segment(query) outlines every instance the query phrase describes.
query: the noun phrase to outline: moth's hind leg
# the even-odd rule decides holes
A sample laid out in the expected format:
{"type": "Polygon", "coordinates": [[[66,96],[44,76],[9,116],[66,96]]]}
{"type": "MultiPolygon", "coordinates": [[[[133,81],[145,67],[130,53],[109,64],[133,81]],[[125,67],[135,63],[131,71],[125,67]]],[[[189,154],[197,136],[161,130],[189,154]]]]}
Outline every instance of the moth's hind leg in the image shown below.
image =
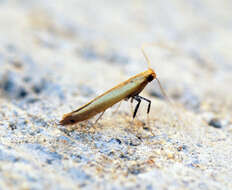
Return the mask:
{"type": "Polygon", "coordinates": [[[83,121],[82,124],[83,122],[83,127],[85,127],[85,131],[89,133],[95,133],[96,131],[98,122],[102,117],[105,111],[101,112],[101,113],[97,115],[97,118],[94,122],[92,119],[83,121]]]}
{"type": "Polygon", "coordinates": [[[100,119],[101,119],[105,112],[105,110],[101,113],[100,114],[96,120],[93,125],[96,125],[100,119]]]}
{"type": "Polygon", "coordinates": [[[112,114],[116,114],[118,111],[121,105],[121,102],[123,101],[120,101],[117,106],[116,108],[112,113],[112,114]]]}

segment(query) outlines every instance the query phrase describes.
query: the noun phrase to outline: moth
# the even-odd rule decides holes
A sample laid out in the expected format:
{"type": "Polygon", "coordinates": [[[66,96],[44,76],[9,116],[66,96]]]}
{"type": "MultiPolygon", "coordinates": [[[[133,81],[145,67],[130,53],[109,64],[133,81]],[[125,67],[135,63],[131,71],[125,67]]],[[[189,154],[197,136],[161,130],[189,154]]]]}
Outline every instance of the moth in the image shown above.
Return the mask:
{"type": "Polygon", "coordinates": [[[86,104],[76,110],[69,113],[65,114],[60,122],[61,125],[68,125],[73,124],[89,119],[97,114],[102,113],[98,119],[97,120],[102,116],[105,110],[122,100],[127,100],[129,99],[137,101],[137,104],[133,113],[133,118],[135,118],[139,107],[142,100],[148,102],[147,113],[148,114],[149,114],[151,105],[151,101],[150,100],[139,95],[141,91],[145,88],[147,84],[156,79],[160,87],[163,94],[165,94],[165,93],[158,79],[154,70],[150,68],[150,62],[143,49],[142,48],[142,52],[145,57],[148,64],[148,70],[147,70],[136,75],[121,83],[92,100],[86,104]]]}

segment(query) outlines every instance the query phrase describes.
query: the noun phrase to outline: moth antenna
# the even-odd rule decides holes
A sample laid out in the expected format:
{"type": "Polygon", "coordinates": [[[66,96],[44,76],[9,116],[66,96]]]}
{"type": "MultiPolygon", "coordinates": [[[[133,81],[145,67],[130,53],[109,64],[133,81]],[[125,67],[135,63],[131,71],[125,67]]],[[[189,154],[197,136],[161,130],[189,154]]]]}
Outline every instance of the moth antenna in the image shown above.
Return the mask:
{"type": "Polygon", "coordinates": [[[141,48],[143,54],[145,58],[147,63],[148,63],[148,68],[152,68],[151,65],[150,61],[147,55],[146,54],[144,49],[146,49],[144,48],[148,46],[153,47],[158,47],[160,48],[169,50],[169,51],[174,53],[177,54],[181,54],[181,51],[179,50],[175,47],[168,46],[168,45],[160,41],[161,42],[146,43],[143,44],[141,48]]]}
{"type": "Polygon", "coordinates": [[[165,91],[162,86],[161,83],[157,77],[156,79],[157,81],[162,94],[166,99],[170,105],[171,107],[172,112],[175,116],[177,120],[178,121],[182,121],[180,122],[185,123],[185,121],[182,117],[176,106],[178,105],[176,103],[175,105],[167,95],[165,92],[165,91]]]}
{"type": "Polygon", "coordinates": [[[155,78],[158,83],[160,89],[162,94],[167,100],[170,104],[171,102],[171,101],[167,95],[164,89],[161,84],[161,83],[158,78],[155,78]]]}
{"type": "Polygon", "coordinates": [[[144,48],[145,44],[144,44],[141,49],[142,53],[144,56],[148,65],[148,68],[151,68],[151,64],[149,59],[145,52],[144,48]]]}
{"type": "MultiPolygon", "coordinates": [[[[144,56],[148,64],[148,68],[151,68],[151,64],[149,59],[144,50],[145,47],[150,46],[155,46],[160,48],[167,49],[172,52],[178,54],[178,53],[181,54],[181,50],[180,52],[177,48],[173,47],[171,47],[161,42],[157,42],[153,43],[147,43],[143,44],[141,49],[144,56]]],[[[157,77],[154,79],[156,79],[162,94],[168,102],[170,105],[172,109],[171,109],[174,114],[177,118],[177,120],[181,121],[181,122],[185,123],[185,122],[182,117],[179,113],[176,106],[177,106],[176,104],[172,102],[172,101],[167,95],[161,84],[161,83],[157,77]]]]}

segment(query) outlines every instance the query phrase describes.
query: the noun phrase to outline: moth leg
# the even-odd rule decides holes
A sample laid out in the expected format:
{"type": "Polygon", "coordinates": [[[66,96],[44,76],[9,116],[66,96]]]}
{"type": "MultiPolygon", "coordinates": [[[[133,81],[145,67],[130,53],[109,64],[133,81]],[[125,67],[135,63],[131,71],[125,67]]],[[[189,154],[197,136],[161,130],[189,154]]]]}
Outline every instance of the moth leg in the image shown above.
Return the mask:
{"type": "Polygon", "coordinates": [[[155,135],[152,131],[150,125],[150,120],[149,115],[151,104],[151,100],[147,99],[143,97],[139,96],[139,98],[144,100],[148,102],[147,115],[147,120],[148,128],[149,128],[152,135],[155,136],[155,135]]]}
{"type": "Polygon", "coordinates": [[[115,110],[114,112],[113,110],[113,114],[117,113],[120,107],[121,103],[122,102],[119,102],[116,109],[115,110]]]}
{"type": "Polygon", "coordinates": [[[151,105],[151,100],[145,98],[138,95],[137,95],[139,98],[144,100],[148,102],[147,114],[149,114],[151,105]]]}
{"type": "Polygon", "coordinates": [[[105,109],[99,116],[94,123],[94,125],[97,124],[97,123],[101,118],[105,112],[105,109]]]}
{"type": "Polygon", "coordinates": [[[138,103],[135,108],[133,116],[133,118],[135,118],[139,107],[141,102],[140,96],[134,96],[133,99],[135,99],[138,103]]]}
{"type": "Polygon", "coordinates": [[[132,116],[134,111],[133,108],[133,103],[132,105],[133,101],[133,97],[131,97],[130,102],[130,111],[132,116]]]}

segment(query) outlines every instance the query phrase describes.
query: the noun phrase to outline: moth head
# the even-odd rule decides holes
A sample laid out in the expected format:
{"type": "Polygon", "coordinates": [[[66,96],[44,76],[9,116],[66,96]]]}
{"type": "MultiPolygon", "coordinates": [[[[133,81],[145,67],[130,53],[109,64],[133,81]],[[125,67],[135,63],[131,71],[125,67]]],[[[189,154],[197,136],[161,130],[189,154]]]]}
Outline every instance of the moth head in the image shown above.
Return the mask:
{"type": "Polygon", "coordinates": [[[153,69],[149,68],[148,72],[149,72],[147,76],[147,81],[150,82],[155,79],[156,79],[156,74],[153,69]]]}

